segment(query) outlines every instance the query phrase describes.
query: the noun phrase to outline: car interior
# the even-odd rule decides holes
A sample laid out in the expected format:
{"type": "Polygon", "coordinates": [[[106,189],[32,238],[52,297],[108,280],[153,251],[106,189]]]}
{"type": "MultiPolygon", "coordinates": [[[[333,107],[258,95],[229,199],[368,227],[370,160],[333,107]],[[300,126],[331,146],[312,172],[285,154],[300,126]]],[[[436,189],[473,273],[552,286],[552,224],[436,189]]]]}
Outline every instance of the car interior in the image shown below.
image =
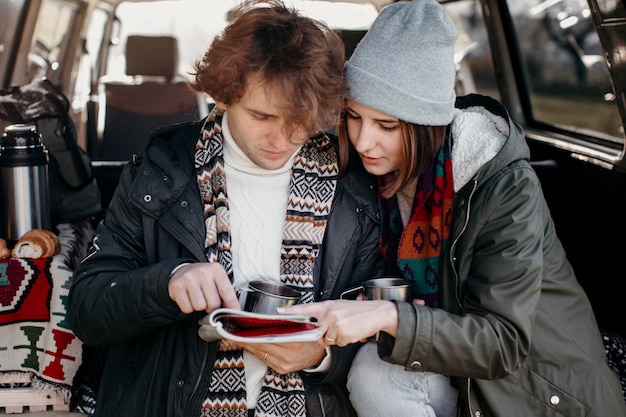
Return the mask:
{"type": "Polygon", "coordinates": [[[128,161],[133,154],[140,151],[142,138],[146,138],[150,132],[158,127],[198,119],[208,114],[208,104],[201,94],[195,92],[188,87],[186,79],[178,74],[178,51],[177,38],[170,36],[143,36],[136,35],[127,37],[125,54],[126,60],[126,77],[120,80],[110,79],[105,76],[99,79],[99,119],[98,139],[92,156],[94,160],[113,161],[128,161]]]}
{"type": "MultiPolygon", "coordinates": [[[[590,298],[599,325],[605,335],[624,343],[626,328],[622,281],[626,281],[626,196],[625,128],[626,124],[626,8],[625,0],[440,0],[457,25],[459,33],[455,55],[457,66],[457,95],[472,93],[487,94],[501,101],[524,130],[531,152],[531,163],[538,174],[559,235],[579,281],[590,298]]],[[[0,15],[6,26],[0,33],[0,88],[6,92],[45,76],[68,97],[79,143],[89,157],[102,198],[102,212],[90,220],[96,223],[103,218],[125,164],[132,159],[152,131],[161,126],[203,119],[208,113],[212,98],[191,90],[187,85],[194,63],[208,47],[213,37],[228,23],[230,11],[240,2],[236,0],[0,0],[0,15]]],[[[347,59],[381,9],[394,0],[291,0],[302,12],[325,21],[343,36],[347,59]]],[[[626,373],[626,354],[616,358],[626,373]]],[[[0,128],[8,124],[0,118],[0,128]]]]}

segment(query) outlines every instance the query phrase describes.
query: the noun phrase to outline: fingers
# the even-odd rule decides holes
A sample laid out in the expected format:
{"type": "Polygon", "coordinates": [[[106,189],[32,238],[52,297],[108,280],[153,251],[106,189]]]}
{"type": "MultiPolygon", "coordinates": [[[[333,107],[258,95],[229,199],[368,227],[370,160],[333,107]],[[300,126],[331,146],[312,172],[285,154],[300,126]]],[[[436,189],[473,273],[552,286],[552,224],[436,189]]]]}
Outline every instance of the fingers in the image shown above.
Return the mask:
{"type": "Polygon", "coordinates": [[[190,266],[185,266],[178,269],[170,278],[168,285],[168,293],[171,299],[177,303],[182,312],[188,314],[193,311],[193,303],[190,297],[187,288],[189,287],[185,283],[185,276],[183,271],[190,266]]]}
{"type": "Polygon", "coordinates": [[[317,318],[318,322],[322,320],[326,311],[326,306],[332,301],[321,301],[323,302],[318,302],[306,304],[299,304],[288,307],[280,307],[276,309],[279,314],[291,314],[300,315],[317,318]]]}
{"type": "Polygon", "coordinates": [[[223,267],[218,263],[194,263],[179,268],[172,276],[168,284],[168,291],[170,296],[177,304],[183,313],[189,314],[194,311],[205,311],[209,312],[222,306],[239,309],[239,305],[235,291],[223,267]]]}
{"type": "Polygon", "coordinates": [[[318,319],[319,330],[325,335],[318,341],[325,347],[335,345],[342,347],[365,340],[383,330],[394,337],[397,331],[397,308],[393,302],[384,300],[368,300],[364,301],[344,300],[333,300],[301,306],[289,307],[288,312],[302,313],[314,316],[318,319]],[[316,308],[311,307],[317,304],[316,308]]]}
{"type": "Polygon", "coordinates": [[[237,346],[244,349],[264,362],[265,364],[281,374],[298,371],[305,369],[316,367],[324,359],[326,352],[323,346],[316,342],[294,342],[292,343],[260,343],[234,344],[237,346]]]}
{"type": "Polygon", "coordinates": [[[226,273],[220,265],[222,273],[216,276],[215,283],[217,290],[217,294],[219,294],[218,301],[222,307],[240,309],[239,301],[236,293],[226,273]]]}

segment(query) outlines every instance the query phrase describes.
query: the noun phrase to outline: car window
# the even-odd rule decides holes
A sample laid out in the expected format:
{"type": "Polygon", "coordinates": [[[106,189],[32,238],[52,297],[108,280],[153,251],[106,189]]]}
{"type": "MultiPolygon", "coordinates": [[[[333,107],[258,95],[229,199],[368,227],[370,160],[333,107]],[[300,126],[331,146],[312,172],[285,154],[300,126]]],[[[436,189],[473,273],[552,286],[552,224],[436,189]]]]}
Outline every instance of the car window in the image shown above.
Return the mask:
{"type": "Polygon", "coordinates": [[[621,141],[624,133],[601,44],[586,0],[569,0],[553,1],[531,0],[507,0],[513,23],[519,42],[532,109],[532,116],[537,121],[578,129],[585,129],[614,136],[621,141]]]}
{"type": "MultiPolygon", "coordinates": [[[[28,37],[26,18],[26,2],[21,0],[13,1],[0,1],[0,16],[2,16],[2,29],[0,29],[0,66],[3,86],[27,84],[36,79],[45,76],[54,82],[58,83],[60,62],[65,62],[63,54],[70,52],[67,42],[70,38],[68,34],[77,15],[79,5],[60,0],[43,0],[40,5],[39,12],[32,38],[28,37]],[[15,42],[16,38],[23,42],[31,41],[27,59],[10,62],[18,54],[19,42],[15,42]],[[5,75],[4,71],[9,68],[13,71],[5,75]]],[[[66,64],[71,65],[71,59],[66,64]]]]}
{"type": "MultiPolygon", "coordinates": [[[[119,42],[110,48],[106,73],[108,78],[119,78],[125,76],[125,60],[124,56],[126,40],[129,35],[172,36],[177,38],[179,57],[179,75],[188,77],[194,62],[200,59],[214,38],[228,23],[231,11],[240,4],[240,0],[164,0],[156,2],[142,2],[130,1],[122,2],[116,10],[116,15],[120,22],[119,42]]],[[[290,4],[301,10],[304,14],[326,22],[332,29],[367,30],[379,12],[373,4],[363,4],[340,2],[297,0],[289,0],[290,4]]]]}
{"type": "Polygon", "coordinates": [[[482,8],[479,0],[464,0],[443,4],[455,24],[459,33],[455,48],[455,60],[457,68],[457,75],[456,92],[458,96],[472,93],[479,93],[499,99],[500,95],[496,81],[492,58],[486,27],[483,19],[482,8]]]}
{"type": "Polygon", "coordinates": [[[78,12],[78,5],[69,2],[56,0],[44,0],[40,9],[29,55],[29,64],[26,70],[26,84],[40,77],[45,76],[55,83],[59,83],[58,72],[63,61],[68,65],[73,64],[72,55],[74,51],[70,51],[67,43],[70,39],[69,32],[78,12]]]}
{"type": "Polygon", "coordinates": [[[73,102],[76,102],[75,106],[77,107],[89,100],[89,97],[92,92],[93,84],[98,80],[94,80],[98,63],[98,53],[103,42],[105,27],[109,18],[107,13],[103,10],[99,9],[94,9],[90,18],[90,24],[87,31],[85,39],[85,52],[81,57],[77,72],[74,91],[73,102]]]}
{"type": "MultiPolygon", "coordinates": [[[[587,0],[507,0],[511,15],[513,28],[517,38],[522,65],[520,69],[525,81],[531,109],[530,120],[572,131],[600,134],[604,138],[614,142],[623,142],[624,132],[605,59],[588,5],[587,0]]],[[[463,0],[444,4],[459,29],[459,38],[456,45],[457,79],[457,94],[466,94],[476,92],[499,98],[492,58],[481,6],[479,0],[463,0]]]]}
{"type": "Polygon", "coordinates": [[[0,87],[8,87],[10,83],[9,78],[10,74],[6,74],[5,71],[8,68],[10,61],[15,54],[18,46],[12,42],[21,36],[20,32],[22,29],[20,25],[21,21],[20,12],[24,7],[24,0],[17,0],[13,1],[0,1],[0,16],[2,16],[2,28],[0,28],[0,87]]]}
{"type": "Polygon", "coordinates": [[[116,78],[125,77],[125,60],[124,56],[127,39],[129,35],[144,35],[157,36],[174,35],[178,41],[179,63],[179,75],[188,77],[194,61],[200,59],[212,40],[227,24],[227,11],[240,2],[237,0],[166,0],[155,2],[122,2],[116,10],[116,15],[120,22],[119,38],[117,43],[110,47],[106,73],[108,77],[116,78]]]}

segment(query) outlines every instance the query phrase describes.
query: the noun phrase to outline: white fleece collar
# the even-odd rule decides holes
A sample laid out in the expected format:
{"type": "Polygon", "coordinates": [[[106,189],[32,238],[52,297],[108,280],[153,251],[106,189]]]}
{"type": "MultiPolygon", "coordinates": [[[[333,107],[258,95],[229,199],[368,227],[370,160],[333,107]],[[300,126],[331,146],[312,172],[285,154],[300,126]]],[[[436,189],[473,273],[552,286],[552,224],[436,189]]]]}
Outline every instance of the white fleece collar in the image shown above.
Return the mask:
{"type": "Polygon", "coordinates": [[[507,120],[488,111],[479,105],[461,110],[455,108],[451,129],[453,139],[452,158],[455,192],[462,188],[478,171],[485,163],[494,158],[504,145],[510,133],[510,128],[507,120]]]}

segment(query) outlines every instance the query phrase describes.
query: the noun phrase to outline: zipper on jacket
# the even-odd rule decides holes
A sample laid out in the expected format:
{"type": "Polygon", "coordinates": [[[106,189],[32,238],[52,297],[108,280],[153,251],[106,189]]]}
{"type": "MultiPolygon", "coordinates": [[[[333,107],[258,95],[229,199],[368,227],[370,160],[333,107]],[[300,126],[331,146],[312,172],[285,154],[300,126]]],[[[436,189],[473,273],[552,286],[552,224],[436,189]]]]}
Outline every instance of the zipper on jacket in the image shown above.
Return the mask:
{"type": "Polygon", "coordinates": [[[320,391],[318,389],[317,393],[320,404],[321,417],[326,417],[326,412],[324,402],[320,391]]]}
{"type": "Polygon", "coordinates": [[[474,412],[471,405],[471,398],[470,394],[471,388],[471,378],[467,378],[467,399],[468,407],[469,417],[472,417],[474,414],[474,412]]]}
{"type": "Polygon", "coordinates": [[[199,375],[196,381],[192,392],[187,403],[187,410],[185,415],[190,416],[196,416],[192,412],[192,403],[198,392],[197,392],[205,372],[205,370],[209,354],[209,342],[205,342],[205,349],[199,375]]]}
{"type": "Polygon", "coordinates": [[[470,209],[472,199],[475,192],[477,188],[477,178],[481,170],[474,176],[472,189],[469,194],[467,198],[466,209],[466,213],[462,229],[456,236],[454,240],[451,245],[449,255],[449,260],[454,277],[455,289],[454,293],[457,304],[460,310],[462,306],[459,297],[459,280],[458,273],[456,269],[456,265],[454,261],[454,253],[459,240],[467,228],[469,221],[470,209]]]}
{"type": "MultiPolygon", "coordinates": [[[[449,260],[454,277],[455,289],[454,293],[457,304],[460,310],[462,307],[459,297],[459,279],[453,254],[460,238],[468,227],[472,198],[477,188],[477,178],[480,172],[480,169],[472,180],[473,186],[467,197],[466,209],[466,213],[462,229],[457,235],[451,245],[449,256],[449,260]]],[[[473,411],[471,403],[471,378],[467,378],[467,402],[469,417],[473,417],[473,411]]]]}

